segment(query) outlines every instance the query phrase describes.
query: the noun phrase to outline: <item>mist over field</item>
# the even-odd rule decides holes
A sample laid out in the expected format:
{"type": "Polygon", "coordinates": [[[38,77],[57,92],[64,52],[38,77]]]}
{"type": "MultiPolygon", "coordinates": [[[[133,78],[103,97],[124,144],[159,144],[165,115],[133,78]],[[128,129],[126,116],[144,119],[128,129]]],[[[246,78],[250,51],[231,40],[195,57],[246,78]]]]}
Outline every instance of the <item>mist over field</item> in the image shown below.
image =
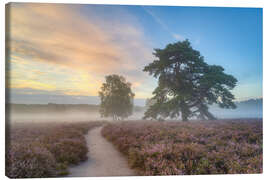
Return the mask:
{"type": "Polygon", "coordinates": [[[217,106],[211,106],[210,108],[210,112],[214,114],[216,117],[221,118],[262,118],[263,116],[263,99],[261,98],[259,99],[250,99],[245,101],[237,102],[235,103],[237,107],[236,109],[222,109],[217,106]]]}
{"type": "MultiPolygon", "coordinates": [[[[105,118],[101,117],[98,110],[99,106],[98,105],[76,104],[38,104],[34,105],[34,104],[29,105],[23,104],[12,104],[11,106],[7,106],[9,110],[7,114],[8,119],[13,123],[16,122],[76,122],[80,122],[102,120],[113,120],[110,118],[105,118]]],[[[251,99],[246,101],[236,102],[237,108],[232,110],[233,109],[222,109],[216,106],[211,106],[210,110],[216,117],[221,119],[242,118],[262,118],[263,113],[262,108],[262,99],[251,99]]],[[[133,115],[127,118],[126,120],[141,120],[143,116],[146,109],[145,107],[135,106],[133,111],[133,115]]]]}
{"type": "MultiPolygon", "coordinates": [[[[23,122],[25,123],[32,122],[30,123],[37,122],[83,122],[90,121],[105,120],[109,121],[113,119],[107,118],[101,117],[98,110],[99,106],[97,105],[88,105],[82,104],[84,105],[49,104],[45,105],[45,104],[41,105],[39,104],[35,105],[33,104],[29,105],[25,104],[12,104],[10,105],[6,105],[6,109],[7,111],[6,115],[8,120],[12,123],[23,122]]],[[[137,120],[143,118],[144,108],[135,106],[134,110],[134,114],[126,120],[137,120]]]]}
{"type": "MultiPolygon", "coordinates": [[[[22,122],[28,123],[29,122],[68,122],[80,122],[105,120],[110,121],[113,119],[109,118],[102,118],[98,112],[91,112],[91,113],[81,111],[83,112],[69,112],[63,113],[51,112],[36,114],[38,113],[19,113],[11,112],[7,119],[9,119],[11,123],[22,122]]],[[[125,120],[141,120],[143,116],[143,112],[137,112],[125,120]]]]}

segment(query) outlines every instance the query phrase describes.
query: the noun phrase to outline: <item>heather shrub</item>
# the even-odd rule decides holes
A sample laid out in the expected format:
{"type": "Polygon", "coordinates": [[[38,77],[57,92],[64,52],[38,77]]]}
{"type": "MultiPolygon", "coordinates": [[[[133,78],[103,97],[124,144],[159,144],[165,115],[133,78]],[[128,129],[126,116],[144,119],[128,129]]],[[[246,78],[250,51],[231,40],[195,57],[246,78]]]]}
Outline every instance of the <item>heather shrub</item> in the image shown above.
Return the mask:
{"type": "Polygon", "coordinates": [[[144,169],[145,167],[144,162],[145,162],[147,157],[142,154],[140,150],[135,148],[130,148],[129,152],[128,153],[128,162],[132,169],[133,168],[142,168],[144,169]]]}
{"type": "Polygon", "coordinates": [[[185,122],[167,121],[161,122],[140,121],[126,122],[120,122],[108,124],[102,129],[102,135],[114,144],[121,152],[127,156],[130,167],[136,170],[142,175],[168,175],[191,174],[228,174],[251,173],[262,173],[262,120],[221,120],[219,121],[207,121],[185,122]]]}
{"type": "Polygon", "coordinates": [[[20,178],[29,177],[33,178],[44,177],[53,177],[57,175],[56,165],[56,161],[53,155],[41,144],[35,143],[31,143],[33,144],[12,144],[6,155],[6,164],[7,168],[6,171],[6,175],[11,178],[20,178]]]}
{"type": "Polygon", "coordinates": [[[87,122],[83,123],[78,123],[62,124],[58,123],[52,124],[45,123],[21,124],[15,124],[11,126],[9,131],[6,148],[6,175],[11,178],[30,178],[63,176],[68,174],[68,166],[71,164],[76,164],[87,159],[87,153],[88,151],[84,134],[90,129],[100,125],[104,122],[87,122]]]}
{"type": "Polygon", "coordinates": [[[54,143],[47,145],[48,150],[53,154],[57,161],[57,162],[71,164],[76,164],[87,159],[87,154],[88,150],[85,144],[86,144],[85,140],[83,139],[73,139],[69,138],[71,139],[61,139],[58,141],[54,143]]]}

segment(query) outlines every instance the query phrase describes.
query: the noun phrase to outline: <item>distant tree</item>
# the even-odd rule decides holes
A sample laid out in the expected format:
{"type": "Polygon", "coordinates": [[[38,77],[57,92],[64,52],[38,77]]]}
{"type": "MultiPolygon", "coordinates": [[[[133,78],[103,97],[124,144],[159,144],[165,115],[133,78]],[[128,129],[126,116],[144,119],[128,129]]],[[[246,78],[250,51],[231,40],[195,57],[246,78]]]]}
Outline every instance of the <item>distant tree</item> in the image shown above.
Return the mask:
{"type": "Polygon", "coordinates": [[[128,117],[128,116],[132,115],[133,107],[133,100],[135,95],[131,90],[131,83],[127,82],[123,76],[115,75],[110,75],[105,77],[106,78],[106,82],[102,84],[101,91],[99,91],[99,95],[101,99],[100,109],[100,113],[102,117],[111,117],[115,120],[123,119],[128,117]]]}
{"type": "Polygon", "coordinates": [[[144,68],[143,70],[158,79],[158,87],[153,92],[154,96],[151,98],[151,102],[156,102],[147,109],[144,117],[145,119],[150,118],[156,119],[161,118],[176,118],[181,115],[183,121],[187,121],[190,117],[195,116],[201,119],[216,119],[208,110],[208,106],[214,103],[218,104],[221,108],[237,108],[233,101],[234,96],[230,91],[236,86],[237,80],[231,75],[226,74],[221,66],[213,65],[209,65],[204,61],[204,57],[200,55],[200,52],[193,49],[187,39],[185,41],[169,44],[163,49],[155,49],[153,54],[157,59],[144,68]]]}

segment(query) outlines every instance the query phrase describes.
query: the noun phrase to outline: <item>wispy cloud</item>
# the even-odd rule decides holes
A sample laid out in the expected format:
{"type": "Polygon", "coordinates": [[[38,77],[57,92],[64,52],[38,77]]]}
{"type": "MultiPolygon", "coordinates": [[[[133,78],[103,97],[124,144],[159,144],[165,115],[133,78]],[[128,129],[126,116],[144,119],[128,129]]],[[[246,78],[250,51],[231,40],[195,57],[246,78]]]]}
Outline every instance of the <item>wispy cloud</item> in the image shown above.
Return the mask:
{"type": "Polygon", "coordinates": [[[200,43],[200,38],[197,38],[194,43],[195,45],[199,45],[200,43]]]}
{"type": "Polygon", "coordinates": [[[152,11],[148,8],[144,6],[141,6],[145,12],[151,16],[161,27],[171,35],[174,39],[179,40],[183,40],[184,38],[183,36],[172,31],[171,30],[160,18],[159,16],[158,16],[152,11]]]}
{"type": "Polygon", "coordinates": [[[115,17],[112,10],[111,19],[105,19],[95,14],[90,14],[93,12],[82,13],[79,5],[43,4],[20,4],[12,3],[10,7],[10,36],[11,40],[10,45],[11,61],[11,88],[25,88],[42,89],[54,91],[59,90],[65,94],[72,95],[96,95],[106,75],[114,73],[124,75],[128,81],[135,82],[135,89],[138,94],[143,94],[139,89],[142,84],[149,88],[148,93],[151,94],[151,84],[149,79],[146,74],[142,72],[142,67],[152,60],[152,48],[146,42],[144,35],[143,30],[136,21],[128,12],[124,12],[122,20],[120,15],[115,17]]]}

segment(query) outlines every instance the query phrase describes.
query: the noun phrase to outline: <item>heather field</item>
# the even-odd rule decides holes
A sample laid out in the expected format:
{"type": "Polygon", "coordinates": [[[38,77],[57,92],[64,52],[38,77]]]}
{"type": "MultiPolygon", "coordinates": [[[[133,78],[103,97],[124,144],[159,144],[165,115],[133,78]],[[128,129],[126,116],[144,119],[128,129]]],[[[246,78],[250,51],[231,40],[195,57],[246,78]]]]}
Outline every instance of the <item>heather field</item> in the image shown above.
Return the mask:
{"type": "Polygon", "coordinates": [[[102,130],[102,135],[114,144],[128,159],[129,166],[135,170],[140,175],[178,175],[201,174],[235,174],[258,173],[262,173],[263,150],[262,137],[262,120],[255,119],[253,120],[229,120],[207,121],[179,122],[174,121],[168,122],[140,121],[130,121],[107,124],[102,130]]]}
{"type": "Polygon", "coordinates": [[[10,178],[103,177],[136,176],[195,175],[226,174],[263,174],[263,146],[263,84],[263,7],[259,5],[232,7],[226,4],[215,7],[211,5],[201,6],[197,3],[191,6],[175,3],[165,5],[152,3],[146,5],[142,3],[137,4],[105,3],[101,4],[51,3],[21,3],[11,2],[5,4],[5,95],[5,175],[10,178]]]}
{"type": "Polygon", "coordinates": [[[86,160],[88,150],[84,136],[89,130],[102,124],[102,122],[78,122],[76,123],[16,123],[12,124],[7,127],[6,143],[6,175],[11,178],[28,178],[53,177],[68,175],[68,166],[73,165],[86,160]]]}

